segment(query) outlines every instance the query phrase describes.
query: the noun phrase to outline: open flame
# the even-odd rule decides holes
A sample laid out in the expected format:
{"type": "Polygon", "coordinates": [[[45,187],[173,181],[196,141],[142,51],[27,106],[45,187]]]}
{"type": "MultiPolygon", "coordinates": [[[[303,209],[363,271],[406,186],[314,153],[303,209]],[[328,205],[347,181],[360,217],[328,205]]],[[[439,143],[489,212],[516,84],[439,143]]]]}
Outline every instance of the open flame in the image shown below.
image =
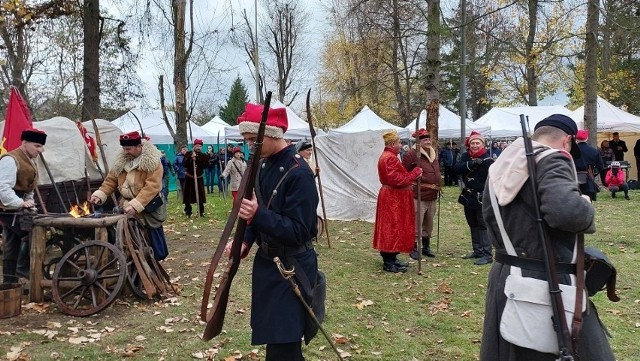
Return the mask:
{"type": "Polygon", "coordinates": [[[82,206],[78,205],[73,205],[70,210],[69,214],[76,218],[82,217],[90,214],[89,205],[88,207],[88,202],[85,201],[82,206]]]}

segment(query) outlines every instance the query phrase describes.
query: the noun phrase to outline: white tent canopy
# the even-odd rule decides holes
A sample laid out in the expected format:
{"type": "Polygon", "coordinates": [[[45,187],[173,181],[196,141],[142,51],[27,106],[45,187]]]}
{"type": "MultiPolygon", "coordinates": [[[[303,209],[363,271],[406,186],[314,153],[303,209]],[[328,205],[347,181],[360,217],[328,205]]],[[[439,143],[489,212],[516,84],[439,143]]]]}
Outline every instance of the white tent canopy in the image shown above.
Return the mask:
{"type": "MultiPolygon", "coordinates": [[[[631,114],[613,105],[601,97],[597,97],[597,132],[612,132],[616,131],[621,132],[640,132],[640,117],[631,114]]],[[[577,124],[580,129],[584,129],[584,105],[571,113],[571,117],[577,124]]]]}
{"type": "Polygon", "coordinates": [[[405,139],[410,137],[410,131],[404,128],[391,124],[383,119],[374,112],[369,107],[365,105],[359,113],[347,123],[340,127],[329,130],[333,132],[345,134],[371,131],[390,130],[396,130],[401,138],[405,139]]]}
{"type": "MultiPolygon", "coordinates": [[[[55,117],[51,119],[34,122],[33,126],[47,133],[47,138],[42,155],[47,164],[55,182],[61,182],[73,180],[80,180],[85,178],[85,167],[92,180],[101,179],[98,169],[92,159],[85,142],[75,122],[65,117],[55,117]]],[[[97,123],[106,157],[108,162],[112,162],[120,148],[119,141],[120,130],[106,120],[98,119],[97,123]]],[[[46,170],[41,160],[37,158],[39,178],[39,184],[52,184],[46,170]]],[[[95,138],[94,130],[91,121],[83,123],[89,134],[95,138]]],[[[104,167],[98,146],[98,161],[103,172],[104,167]]],[[[4,129],[4,120],[0,125],[0,134],[4,129]]]]}
{"type": "Polygon", "coordinates": [[[344,133],[330,132],[326,135],[316,137],[315,141],[321,173],[325,204],[328,218],[336,220],[361,220],[371,222],[375,220],[376,203],[379,190],[381,186],[377,172],[377,162],[384,148],[382,135],[387,130],[375,130],[352,133],[344,133]],[[344,151],[347,144],[349,151],[344,151]]]}
{"type": "MultiPolygon", "coordinates": [[[[441,105],[439,107],[438,130],[438,138],[460,138],[461,128],[460,117],[456,114],[441,105]]],[[[480,133],[485,137],[491,136],[491,127],[487,126],[482,126],[468,120],[465,123],[465,132],[467,136],[474,130],[480,133]]],[[[426,128],[426,110],[422,110],[419,116],[419,128],[426,128]]],[[[416,121],[415,119],[405,128],[411,132],[415,132],[416,121]]]]}
{"type": "MultiPolygon", "coordinates": [[[[153,144],[174,144],[174,140],[171,135],[160,110],[150,111],[146,111],[139,109],[133,109],[111,122],[125,133],[133,131],[140,131],[141,125],[145,135],[148,136],[153,144]]],[[[195,123],[190,121],[191,132],[189,130],[189,125],[187,125],[187,138],[189,143],[193,143],[193,139],[202,139],[205,144],[215,144],[217,135],[212,134],[203,129],[195,123]],[[193,138],[189,134],[193,131],[193,138]]],[[[167,111],[166,114],[170,123],[175,132],[175,116],[174,112],[167,111]]]]}
{"type": "Polygon", "coordinates": [[[492,137],[513,137],[522,136],[522,129],[520,123],[520,114],[523,114],[529,118],[529,126],[532,131],[536,123],[553,114],[561,114],[571,116],[571,112],[563,106],[523,106],[521,107],[494,107],[486,114],[475,121],[475,124],[479,126],[487,126],[491,127],[491,133],[492,137]]]}
{"type": "MultiPolygon", "coordinates": [[[[275,100],[271,102],[270,108],[285,108],[287,113],[288,127],[283,138],[292,140],[297,139],[311,139],[311,134],[308,123],[301,118],[292,110],[279,101],[275,100]]],[[[239,127],[236,125],[234,126],[229,126],[225,127],[226,137],[229,139],[241,139],[243,138],[239,131],[239,127]]],[[[325,134],[323,130],[316,127],[316,134],[319,135],[325,134]]]]}
{"type": "Polygon", "coordinates": [[[230,125],[217,115],[208,122],[200,127],[209,133],[216,136],[216,142],[218,138],[218,134],[220,136],[219,140],[220,144],[225,143],[225,128],[230,125]]]}

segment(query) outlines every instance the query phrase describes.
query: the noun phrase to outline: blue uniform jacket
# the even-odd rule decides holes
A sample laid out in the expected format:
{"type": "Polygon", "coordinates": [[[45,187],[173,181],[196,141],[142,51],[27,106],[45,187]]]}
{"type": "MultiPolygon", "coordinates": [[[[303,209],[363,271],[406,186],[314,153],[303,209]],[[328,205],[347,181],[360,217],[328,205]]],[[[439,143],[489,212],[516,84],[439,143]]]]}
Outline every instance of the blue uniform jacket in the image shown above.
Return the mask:
{"type": "MultiPolygon", "coordinates": [[[[257,187],[259,187],[259,207],[245,233],[245,242],[250,245],[266,242],[271,248],[286,247],[300,247],[317,236],[317,208],[319,199],[313,175],[307,164],[296,152],[293,145],[263,160],[258,175],[257,187]],[[292,168],[281,184],[276,188],[284,174],[292,168]],[[268,208],[267,204],[272,195],[274,195],[268,208]]],[[[252,344],[264,344],[287,343],[300,341],[304,331],[306,312],[300,301],[295,295],[288,281],[282,277],[273,261],[273,256],[269,256],[260,248],[257,252],[254,260],[252,276],[252,310],[251,314],[252,344]]],[[[307,250],[282,260],[288,269],[296,262],[296,278],[306,276],[309,283],[317,278],[317,253],[311,248],[307,250]]]]}

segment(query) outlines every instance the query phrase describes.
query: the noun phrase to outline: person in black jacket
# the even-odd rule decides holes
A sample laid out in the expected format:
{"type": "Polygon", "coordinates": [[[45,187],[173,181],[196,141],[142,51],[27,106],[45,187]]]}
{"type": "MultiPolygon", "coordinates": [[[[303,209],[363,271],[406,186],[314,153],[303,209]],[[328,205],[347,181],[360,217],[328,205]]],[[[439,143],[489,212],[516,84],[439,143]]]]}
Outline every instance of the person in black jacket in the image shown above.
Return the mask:
{"type": "Polygon", "coordinates": [[[609,144],[614,153],[615,156],[615,160],[620,161],[624,161],[624,153],[628,151],[628,149],[626,145],[626,141],[620,140],[618,132],[614,132],[612,133],[613,139],[609,141],[609,144]]]}
{"type": "MultiPolygon", "coordinates": [[[[238,216],[249,223],[245,233],[240,256],[245,258],[254,242],[258,247],[253,264],[251,313],[252,345],[266,344],[265,361],[287,360],[292,361],[304,360],[301,345],[302,336],[307,344],[315,333],[310,333],[311,322],[301,301],[295,294],[290,284],[280,273],[273,259],[278,256],[288,270],[295,266],[295,279],[306,299],[312,302],[310,291],[305,285],[315,286],[319,276],[317,258],[313,243],[317,233],[317,208],[319,199],[313,174],[308,165],[297,153],[294,145],[287,145],[283,137],[288,124],[285,108],[272,109],[268,113],[264,139],[260,156],[262,158],[255,190],[252,199],[243,199],[238,216]]],[[[249,103],[238,120],[240,133],[252,147],[256,140],[263,106],[249,103]]],[[[313,310],[322,312],[323,307],[317,307],[313,310]]]]}
{"type": "Polygon", "coordinates": [[[588,130],[578,130],[576,138],[578,147],[580,149],[582,156],[575,160],[576,171],[578,172],[578,180],[581,193],[589,196],[593,202],[596,200],[596,195],[599,191],[599,188],[595,181],[595,175],[600,172],[604,172],[605,166],[599,151],[594,147],[586,143],[589,135],[588,130]]]}
{"type": "Polygon", "coordinates": [[[485,148],[485,142],[480,133],[473,130],[465,142],[468,151],[460,156],[460,160],[454,164],[454,172],[462,177],[462,181],[464,185],[462,192],[458,200],[464,207],[465,218],[470,228],[472,241],[472,252],[464,256],[463,259],[476,258],[474,264],[479,265],[484,265],[492,262],[492,246],[487,234],[487,230],[482,213],[482,197],[488,173],[489,166],[494,162],[485,148]]]}
{"type": "Polygon", "coordinates": [[[635,179],[640,181],[640,139],[638,139],[634,147],[634,154],[636,161],[637,178],[635,179]]]}

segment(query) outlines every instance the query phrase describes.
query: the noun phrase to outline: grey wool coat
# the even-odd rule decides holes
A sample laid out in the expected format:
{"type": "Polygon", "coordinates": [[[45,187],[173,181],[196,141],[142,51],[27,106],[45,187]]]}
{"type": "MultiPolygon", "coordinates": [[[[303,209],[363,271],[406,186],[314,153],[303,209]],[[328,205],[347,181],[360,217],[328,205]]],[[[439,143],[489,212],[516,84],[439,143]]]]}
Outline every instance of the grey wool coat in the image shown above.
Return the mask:
{"type": "MultiPolygon", "coordinates": [[[[494,187],[505,229],[519,257],[525,257],[543,260],[543,253],[538,234],[532,191],[528,173],[523,140],[520,138],[507,148],[490,169],[483,201],[483,214],[488,230],[488,234],[496,251],[506,253],[503,241],[496,220],[489,194],[489,185],[494,187]]],[[[536,178],[540,212],[553,245],[558,262],[571,262],[577,233],[595,233],[594,210],[589,201],[582,197],[578,187],[573,160],[567,152],[559,150],[538,160],[536,167],[536,178]]],[[[500,336],[500,321],[505,304],[504,283],[512,267],[495,261],[488,276],[483,333],[480,355],[481,361],[551,361],[556,359],[556,355],[542,353],[508,343],[500,336]]],[[[581,361],[597,360],[604,361],[615,359],[608,342],[605,329],[598,317],[596,307],[589,300],[583,319],[578,346],[578,352],[581,361]]],[[[522,268],[522,276],[546,279],[544,273],[522,268]]],[[[570,284],[568,274],[560,274],[559,283],[570,284]]],[[[534,141],[534,153],[548,148],[534,141]]]]}

